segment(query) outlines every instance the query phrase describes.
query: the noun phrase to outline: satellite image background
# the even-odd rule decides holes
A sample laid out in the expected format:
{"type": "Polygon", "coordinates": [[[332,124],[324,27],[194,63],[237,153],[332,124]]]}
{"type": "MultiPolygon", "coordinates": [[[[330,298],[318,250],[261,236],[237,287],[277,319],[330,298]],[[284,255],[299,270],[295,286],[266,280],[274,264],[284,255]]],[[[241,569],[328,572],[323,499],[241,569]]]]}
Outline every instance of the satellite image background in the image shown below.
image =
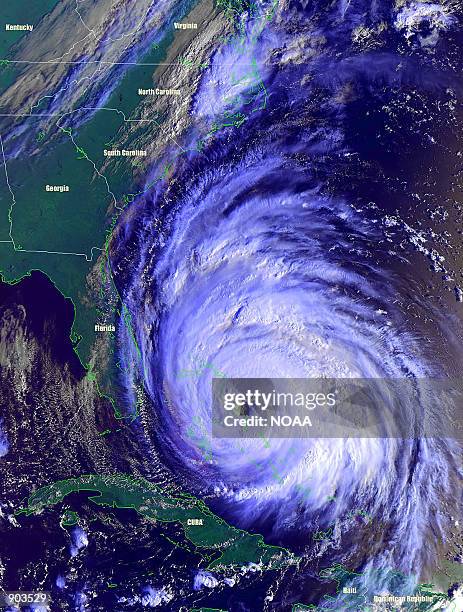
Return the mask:
{"type": "Polygon", "coordinates": [[[461,434],[444,435],[440,426],[444,403],[422,404],[436,431],[427,437],[223,438],[212,435],[211,385],[214,378],[452,380],[461,379],[463,286],[462,1],[283,1],[16,0],[0,7],[0,354],[0,593],[48,593],[49,603],[4,601],[4,609],[67,611],[208,610],[463,611],[462,471],[461,434]]]}

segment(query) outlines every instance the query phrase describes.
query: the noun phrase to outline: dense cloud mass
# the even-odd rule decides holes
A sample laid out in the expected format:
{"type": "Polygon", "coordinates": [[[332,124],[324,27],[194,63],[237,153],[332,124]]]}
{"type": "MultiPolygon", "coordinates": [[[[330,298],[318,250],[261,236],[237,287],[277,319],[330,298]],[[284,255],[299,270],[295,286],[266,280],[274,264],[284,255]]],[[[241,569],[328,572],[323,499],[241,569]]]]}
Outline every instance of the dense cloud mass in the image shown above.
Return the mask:
{"type": "MultiPolygon", "coordinates": [[[[359,557],[372,574],[365,579],[371,589],[387,586],[387,578],[372,571],[395,568],[416,576],[426,570],[450,522],[444,511],[457,473],[451,457],[454,443],[445,440],[341,439],[309,440],[238,440],[210,437],[212,376],[255,378],[441,378],[450,374],[449,363],[429,346],[428,331],[406,312],[418,309],[449,337],[456,331],[417,289],[416,268],[400,254],[397,244],[413,242],[413,231],[398,217],[392,217],[394,190],[391,184],[372,202],[368,185],[391,172],[392,139],[375,144],[385,149],[383,159],[361,159],[367,121],[364,104],[393,106],[403,90],[426,97],[445,97],[450,75],[439,69],[437,56],[429,57],[429,46],[439,44],[439,35],[456,26],[456,18],[446,6],[414,3],[399,8],[359,2],[328,7],[287,3],[257,38],[252,36],[252,19],[217,52],[195,95],[194,116],[218,120],[239,101],[243,124],[208,141],[202,152],[175,166],[171,186],[146,195],[138,201],[139,215],[128,219],[124,237],[136,227],[135,273],[121,272],[121,283],[141,356],[141,366],[135,365],[135,346],[122,325],[120,331],[120,355],[125,368],[128,397],[136,381],[143,380],[156,422],[156,441],[179,480],[208,498],[243,528],[268,528],[276,541],[288,543],[296,536],[299,549],[311,551],[313,526],[334,527],[334,540],[344,543],[343,558],[359,557]],[[352,510],[357,508],[387,529],[388,538],[358,552],[352,510]],[[392,239],[391,226],[398,226],[392,239]]],[[[436,405],[420,409],[438,411],[436,405]]]]}

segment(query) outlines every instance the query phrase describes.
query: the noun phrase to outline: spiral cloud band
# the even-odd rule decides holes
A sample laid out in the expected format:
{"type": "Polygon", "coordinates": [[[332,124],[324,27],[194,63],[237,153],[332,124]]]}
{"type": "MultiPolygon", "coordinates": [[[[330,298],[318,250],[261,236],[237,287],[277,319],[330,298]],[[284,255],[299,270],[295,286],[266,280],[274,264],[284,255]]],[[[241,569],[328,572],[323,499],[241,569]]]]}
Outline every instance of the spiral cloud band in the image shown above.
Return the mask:
{"type": "MultiPolygon", "coordinates": [[[[343,62],[329,83],[323,72],[326,58],[305,57],[314,70],[311,81],[290,100],[285,92],[288,84],[304,77],[297,62],[281,74],[265,63],[274,42],[269,28],[255,51],[268,87],[270,107],[248,116],[244,125],[225,135],[219,135],[203,150],[174,166],[170,188],[159,187],[137,200],[137,216],[128,215],[120,244],[134,236],[137,247],[131,251],[133,273],[120,272],[122,299],[131,319],[130,333],[121,323],[118,338],[126,392],[130,398],[140,381],[149,399],[149,411],[155,422],[154,440],[165,465],[174,471],[176,481],[196,491],[242,528],[266,530],[277,542],[294,544],[300,550],[311,551],[313,529],[335,526],[333,538],[351,538],[353,508],[367,515],[389,535],[386,543],[380,539],[365,550],[362,562],[366,568],[392,568],[419,575],[433,555],[432,541],[443,540],[447,518],[442,507],[450,496],[456,468],[450,457],[453,442],[445,439],[355,438],[254,439],[212,436],[212,378],[293,379],[420,379],[438,377],[446,366],[433,358],[416,325],[412,326],[402,304],[422,304],[421,297],[411,295],[413,272],[395,255],[378,216],[331,185],[344,157],[350,155],[343,134],[343,103],[332,92],[355,72],[365,70],[364,79],[395,80],[392,57],[383,56],[371,74],[355,60],[343,62]],[[279,106],[271,105],[272,95],[278,96],[279,106]]],[[[195,113],[206,117],[206,92],[212,92],[208,82],[197,91],[195,113]]],[[[221,57],[229,60],[237,50],[225,45],[221,57]]],[[[213,62],[211,70],[217,84],[224,77],[213,62]]],[[[423,406],[434,419],[437,407],[423,406]]],[[[312,554],[333,554],[325,549],[312,554]]],[[[404,412],[412,408],[404,401],[404,412]]],[[[209,105],[219,104],[213,96],[209,105]]]]}

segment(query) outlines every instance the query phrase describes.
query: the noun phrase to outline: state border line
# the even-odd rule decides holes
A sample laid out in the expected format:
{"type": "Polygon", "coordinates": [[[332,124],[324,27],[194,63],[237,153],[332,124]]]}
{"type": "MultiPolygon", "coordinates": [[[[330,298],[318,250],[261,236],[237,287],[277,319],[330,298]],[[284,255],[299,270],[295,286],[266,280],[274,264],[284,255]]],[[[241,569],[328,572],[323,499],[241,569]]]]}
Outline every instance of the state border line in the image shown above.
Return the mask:
{"type": "MultiPolygon", "coordinates": [[[[182,152],[186,153],[186,150],[171,136],[163,130],[162,125],[154,119],[128,119],[123,111],[117,108],[105,107],[88,107],[84,106],[74,110],[61,113],[0,113],[0,117],[21,117],[25,118],[30,117],[34,117],[38,118],[45,117],[57,117],[59,119],[71,114],[83,111],[99,111],[103,110],[115,112],[122,115],[124,122],[131,123],[131,122],[138,123],[155,123],[166,135],[182,152]]],[[[63,129],[62,127],[58,125],[58,129],[63,129]]]]}
{"type": "Polygon", "coordinates": [[[55,251],[39,250],[29,250],[16,247],[12,241],[4,240],[0,240],[0,244],[12,244],[14,248],[15,252],[22,253],[33,253],[65,255],[80,256],[85,257],[87,262],[93,262],[93,250],[104,251],[99,247],[91,247],[91,256],[89,257],[86,253],[66,252],[55,251]]]}
{"type": "MultiPolygon", "coordinates": [[[[56,125],[58,129],[68,134],[75,147],[79,149],[72,136],[72,130],[64,128],[59,125],[59,121],[62,117],[78,112],[86,110],[92,110],[96,111],[105,110],[115,112],[122,115],[124,122],[145,123],[153,123],[162,131],[164,131],[161,124],[153,119],[127,119],[125,113],[119,109],[106,107],[81,107],[81,108],[63,113],[0,113],[0,117],[21,117],[25,118],[58,117],[56,125]]],[[[49,64],[84,65],[88,64],[117,65],[154,66],[178,66],[183,64],[181,62],[161,63],[119,62],[108,62],[103,60],[69,61],[56,61],[52,60],[42,61],[14,60],[0,60],[0,62],[6,62],[18,64],[33,64],[44,65],[49,64]]],[[[3,146],[3,140],[1,140],[1,145],[6,179],[12,198],[12,205],[10,206],[8,215],[10,223],[10,241],[0,241],[0,243],[9,243],[13,245],[15,251],[19,252],[53,254],[82,256],[89,262],[93,261],[93,250],[104,251],[99,247],[91,247],[90,252],[90,257],[84,253],[65,252],[42,250],[28,250],[16,247],[12,234],[12,222],[11,213],[16,202],[14,194],[9,184],[6,162],[3,146]]],[[[106,184],[108,193],[113,197],[113,201],[115,208],[121,212],[126,208],[124,206],[120,208],[105,176],[98,171],[94,162],[92,161],[84,151],[86,158],[93,166],[98,175],[103,178],[106,184]]],[[[188,153],[171,135],[166,134],[167,138],[173,142],[182,153],[188,153]]],[[[235,61],[231,66],[237,66],[235,61]]]]}
{"type": "Polygon", "coordinates": [[[13,246],[16,251],[16,246],[12,234],[12,212],[14,207],[16,203],[15,195],[11,187],[9,180],[5,155],[2,137],[0,133],[0,142],[2,154],[3,164],[4,165],[5,177],[7,186],[12,198],[12,202],[8,210],[9,232],[10,241],[13,245],[13,246]]]}
{"type": "MultiPolygon", "coordinates": [[[[90,248],[90,258],[86,253],[66,252],[42,250],[30,250],[16,247],[12,233],[13,226],[12,213],[13,209],[16,204],[15,195],[10,185],[9,180],[6,161],[3,144],[3,139],[0,133],[0,142],[5,173],[6,182],[12,198],[12,203],[8,210],[9,230],[10,241],[0,240],[1,244],[9,243],[13,245],[13,249],[17,252],[82,256],[89,262],[93,262],[93,251],[96,250],[103,252],[102,248],[94,246],[90,248]]],[[[71,141],[77,149],[78,147],[72,136],[73,135],[59,125],[59,120],[68,115],[82,111],[97,111],[104,110],[113,112],[122,115],[124,123],[153,123],[163,131],[160,123],[153,119],[128,119],[123,111],[117,108],[103,107],[82,107],[72,111],[68,111],[64,113],[17,114],[9,113],[0,113],[0,117],[57,117],[56,126],[70,136],[71,141]]],[[[121,211],[125,209],[117,204],[117,200],[114,194],[111,190],[106,176],[100,173],[93,161],[85,154],[86,159],[92,164],[97,174],[105,181],[108,193],[112,196],[114,207],[121,211]]],[[[167,134],[167,136],[184,154],[186,151],[173,137],[167,134]]]]}
{"type": "Polygon", "coordinates": [[[0,145],[2,154],[6,183],[12,198],[12,203],[8,210],[9,232],[10,240],[0,240],[0,244],[11,244],[15,252],[51,254],[64,255],[72,255],[85,257],[86,261],[90,262],[93,261],[93,251],[103,251],[101,247],[92,246],[90,250],[90,258],[86,253],[68,252],[41,250],[33,250],[18,248],[15,243],[12,233],[12,212],[16,202],[15,195],[10,185],[6,161],[3,144],[3,139],[0,133],[0,145]]]}
{"type": "MultiPolygon", "coordinates": [[[[11,60],[4,58],[0,58],[0,62],[7,62],[13,64],[52,65],[85,65],[92,64],[111,65],[144,66],[179,66],[183,65],[182,62],[146,63],[138,62],[113,62],[101,60],[71,61],[66,61],[50,60],[44,61],[22,60],[11,60]]],[[[228,66],[233,66],[240,65],[241,61],[228,64],[228,66]]],[[[222,67],[227,67],[227,64],[221,64],[222,67]]]]}

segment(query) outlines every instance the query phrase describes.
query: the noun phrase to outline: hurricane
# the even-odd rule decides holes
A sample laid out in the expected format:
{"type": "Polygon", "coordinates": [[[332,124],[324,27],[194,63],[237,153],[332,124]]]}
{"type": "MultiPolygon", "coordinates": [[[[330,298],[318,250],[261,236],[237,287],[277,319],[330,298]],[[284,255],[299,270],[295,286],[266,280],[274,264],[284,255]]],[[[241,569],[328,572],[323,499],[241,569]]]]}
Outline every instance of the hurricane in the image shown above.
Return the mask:
{"type": "MultiPolygon", "coordinates": [[[[396,569],[411,575],[422,575],[444,538],[450,520],[446,512],[458,470],[451,455],[451,440],[432,438],[261,439],[216,437],[211,434],[211,382],[216,377],[284,379],[301,378],[418,380],[446,376],[446,365],[426,338],[427,332],[403,308],[427,310],[450,338],[450,326],[416,290],[415,270],[391,242],[386,215],[366,199],[354,198],[350,189],[340,189],[337,179],[355,152],[347,134],[348,83],[354,74],[367,88],[406,82],[428,88],[428,75],[416,76],[413,61],[397,70],[398,56],[383,53],[367,65],[354,56],[338,58],[332,47],[320,54],[299,46],[295,37],[286,43],[287,53],[275,49],[275,29],[269,28],[252,51],[266,83],[264,105],[256,106],[256,87],[251,96],[237,76],[232,84],[239,83],[244,122],[231,132],[219,133],[192,152],[193,132],[186,137],[187,155],[176,157],[168,183],[147,186],[122,221],[112,249],[116,277],[124,305],[118,330],[119,356],[126,398],[131,402],[140,383],[148,399],[149,439],[177,482],[195,492],[241,528],[265,532],[272,540],[310,556],[336,556],[342,538],[345,555],[358,554],[365,569],[396,569]],[[358,520],[371,527],[372,541],[359,553],[355,546],[358,520]],[[330,533],[330,545],[314,547],[312,532],[330,533]],[[288,83],[304,83],[294,96],[288,95],[288,83]],[[378,526],[388,535],[378,538],[378,526]]],[[[231,96],[216,96],[224,71],[216,56],[193,104],[196,117],[216,116],[231,96]]],[[[237,74],[249,74],[244,50],[229,42],[220,51],[219,60],[233,63],[237,74]]],[[[346,21],[336,15],[338,34],[345,36],[346,21]]],[[[277,26],[288,34],[288,23],[276,18],[277,26]]],[[[405,231],[395,242],[408,239],[405,231]]],[[[376,574],[376,586],[385,586],[376,574]]]]}
{"type": "Polygon", "coordinates": [[[310,164],[302,165],[285,153],[282,141],[271,140],[249,148],[232,164],[223,162],[231,156],[225,144],[213,164],[200,161],[194,171],[180,175],[173,205],[163,220],[163,231],[156,230],[159,211],[149,197],[137,225],[139,250],[136,271],[124,293],[124,303],[130,314],[137,345],[127,335],[127,328],[121,325],[121,360],[125,366],[127,393],[140,376],[154,409],[158,440],[168,464],[182,467],[178,472],[199,493],[220,501],[241,527],[251,528],[270,520],[274,534],[296,529],[306,533],[314,524],[313,517],[323,512],[323,526],[344,519],[354,507],[391,523],[394,546],[380,553],[382,563],[416,572],[426,561],[422,548],[427,528],[442,532],[439,500],[448,493],[449,479],[444,448],[434,440],[404,441],[389,439],[262,440],[213,438],[211,432],[211,377],[274,378],[421,378],[432,375],[435,365],[420,350],[415,334],[409,332],[396,296],[405,290],[403,278],[394,278],[394,270],[384,266],[388,254],[378,225],[342,199],[327,195],[315,179],[310,164]],[[135,345],[140,350],[141,360],[136,360],[135,345]]]}

